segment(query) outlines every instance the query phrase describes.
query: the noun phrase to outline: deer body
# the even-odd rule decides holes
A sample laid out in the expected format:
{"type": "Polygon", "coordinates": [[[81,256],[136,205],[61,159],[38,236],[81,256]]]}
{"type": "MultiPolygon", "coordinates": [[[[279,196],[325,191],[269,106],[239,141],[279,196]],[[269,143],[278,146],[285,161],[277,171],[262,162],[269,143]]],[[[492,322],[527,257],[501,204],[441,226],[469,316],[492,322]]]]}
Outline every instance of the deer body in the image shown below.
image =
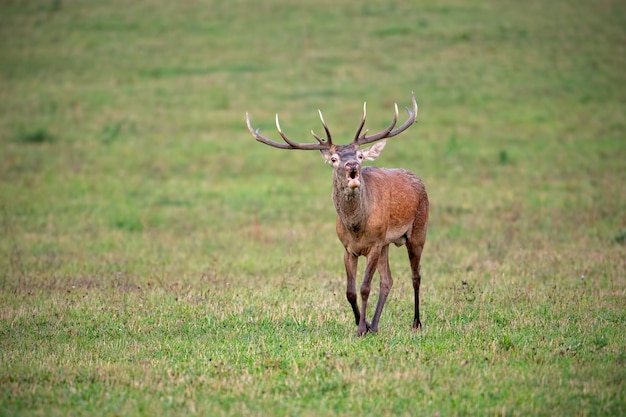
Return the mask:
{"type": "Polygon", "coordinates": [[[360,166],[364,161],[377,159],[387,142],[381,139],[396,136],[414,123],[417,111],[417,105],[413,96],[413,112],[407,109],[409,120],[393,131],[398,116],[397,105],[394,120],[387,129],[375,135],[366,136],[367,131],[361,135],[366,115],[365,111],[354,141],[347,145],[334,145],[320,111],[320,115],[326,134],[325,140],[313,133],[319,144],[302,144],[294,142],[284,135],[276,118],[277,129],[286,144],[274,142],[260,135],[252,128],[248,116],[247,122],[250,132],[261,142],[274,147],[285,149],[319,150],[328,164],[333,167],[333,189],[332,198],[337,212],[336,232],[345,249],[344,259],[347,281],[346,295],[353,311],[358,328],[357,335],[361,336],[370,331],[376,332],[384,305],[393,283],[388,261],[389,244],[406,245],[411,267],[415,306],[413,325],[414,330],[421,328],[419,309],[420,261],[426,237],[426,226],[428,218],[428,198],[423,182],[411,172],[404,169],[389,169],[360,166]],[[377,270],[380,276],[380,291],[377,305],[371,323],[366,320],[368,300],[373,276],[377,270]],[[360,290],[362,311],[357,305],[356,278],[359,256],[366,256],[367,262],[360,290]],[[381,141],[370,147],[359,150],[360,144],[381,141]]]}
{"type": "Polygon", "coordinates": [[[375,242],[393,243],[397,246],[403,246],[410,235],[414,224],[424,227],[427,219],[427,210],[428,202],[424,184],[419,178],[409,171],[402,169],[385,169],[374,167],[363,167],[361,174],[363,179],[360,192],[354,196],[342,192],[337,180],[333,185],[333,199],[337,212],[337,234],[347,250],[358,255],[367,256],[367,250],[375,242]]]}

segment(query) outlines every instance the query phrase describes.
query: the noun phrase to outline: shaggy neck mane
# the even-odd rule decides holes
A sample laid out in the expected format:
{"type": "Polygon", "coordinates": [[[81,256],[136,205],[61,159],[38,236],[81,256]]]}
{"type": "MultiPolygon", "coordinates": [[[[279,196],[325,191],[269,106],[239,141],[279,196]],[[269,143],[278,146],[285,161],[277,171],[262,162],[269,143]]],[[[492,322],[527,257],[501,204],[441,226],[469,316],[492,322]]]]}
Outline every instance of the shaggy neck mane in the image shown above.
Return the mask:
{"type": "Polygon", "coordinates": [[[361,184],[359,188],[355,189],[349,188],[343,179],[338,176],[339,174],[335,174],[333,179],[334,183],[333,192],[332,198],[338,215],[349,229],[358,228],[358,225],[364,224],[368,215],[368,208],[366,203],[367,193],[365,179],[361,171],[361,184]]]}

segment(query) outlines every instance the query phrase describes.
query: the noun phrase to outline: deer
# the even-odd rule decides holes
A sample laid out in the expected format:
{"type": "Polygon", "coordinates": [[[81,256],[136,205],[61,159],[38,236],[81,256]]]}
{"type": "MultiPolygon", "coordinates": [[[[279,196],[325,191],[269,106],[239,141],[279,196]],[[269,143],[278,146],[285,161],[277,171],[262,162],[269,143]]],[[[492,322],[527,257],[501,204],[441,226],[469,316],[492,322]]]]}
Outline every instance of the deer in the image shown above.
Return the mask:
{"type": "Polygon", "coordinates": [[[421,277],[420,270],[420,261],[426,238],[429,209],[429,201],[423,181],[410,171],[401,168],[389,169],[361,165],[366,161],[373,161],[380,155],[388,139],[397,136],[415,123],[418,110],[415,96],[412,92],[412,109],[406,108],[408,119],[395,129],[398,119],[398,107],[396,102],[394,119],[387,128],[375,134],[367,135],[368,130],[363,131],[367,114],[366,101],[363,106],[362,118],[352,142],[346,145],[338,145],[333,142],[330,131],[320,110],[318,112],[326,137],[322,138],[310,130],[317,143],[300,143],[288,138],[281,128],[277,113],[275,120],[277,130],[284,143],[274,141],[263,136],[251,124],[249,113],[245,113],[247,128],[257,141],[275,148],[287,150],[319,150],[326,163],[332,167],[332,198],[336,211],[336,233],[344,248],[344,262],[347,282],[346,296],[354,314],[358,338],[370,332],[377,333],[381,314],[393,284],[388,258],[389,245],[406,246],[412,273],[412,283],[414,294],[414,316],[412,325],[413,333],[422,328],[419,306],[421,277]],[[371,284],[376,270],[380,278],[379,298],[371,322],[366,320],[371,284]],[[361,311],[358,307],[356,285],[358,260],[361,255],[366,258],[363,280],[360,287],[361,311]],[[361,146],[371,143],[375,143],[366,149],[361,146]]]}

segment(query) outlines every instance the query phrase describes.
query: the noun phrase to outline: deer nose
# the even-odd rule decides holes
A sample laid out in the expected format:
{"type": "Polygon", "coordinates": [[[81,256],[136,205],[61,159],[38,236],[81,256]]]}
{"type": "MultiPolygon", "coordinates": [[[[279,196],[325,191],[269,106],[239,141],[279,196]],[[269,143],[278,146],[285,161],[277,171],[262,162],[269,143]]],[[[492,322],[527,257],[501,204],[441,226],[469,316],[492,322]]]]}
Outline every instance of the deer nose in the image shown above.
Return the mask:
{"type": "Polygon", "coordinates": [[[358,171],[359,167],[359,163],[356,161],[349,161],[345,163],[344,167],[346,171],[351,172],[358,171]]]}

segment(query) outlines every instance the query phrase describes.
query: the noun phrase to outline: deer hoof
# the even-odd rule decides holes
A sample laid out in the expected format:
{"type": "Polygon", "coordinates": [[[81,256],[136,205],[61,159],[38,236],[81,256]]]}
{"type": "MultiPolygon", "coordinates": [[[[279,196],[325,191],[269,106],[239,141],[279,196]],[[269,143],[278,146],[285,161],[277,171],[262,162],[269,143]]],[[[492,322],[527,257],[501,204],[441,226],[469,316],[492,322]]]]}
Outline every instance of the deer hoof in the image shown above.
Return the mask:
{"type": "Polygon", "coordinates": [[[365,325],[359,325],[357,331],[357,337],[362,337],[366,335],[370,330],[370,324],[366,322],[365,325]]]}
{"type": "Polygon", "coordinates": [[[415,320],[412,327],[413,333],[414,333],[418,332],[422,330],[422,325],[420,321],[416,320],[416,322],[415,320]]]}
{"type": "Polygon", "coordinates": [[[357,337],[362,337],[366,335],[367,333],[371,332],[376,333],[377,331],[377,329],[372,328],[372,327],[370,323],[366,321],[365,324],[365,328],[362,328],[360,325],[357,331],[357,337]]]}

